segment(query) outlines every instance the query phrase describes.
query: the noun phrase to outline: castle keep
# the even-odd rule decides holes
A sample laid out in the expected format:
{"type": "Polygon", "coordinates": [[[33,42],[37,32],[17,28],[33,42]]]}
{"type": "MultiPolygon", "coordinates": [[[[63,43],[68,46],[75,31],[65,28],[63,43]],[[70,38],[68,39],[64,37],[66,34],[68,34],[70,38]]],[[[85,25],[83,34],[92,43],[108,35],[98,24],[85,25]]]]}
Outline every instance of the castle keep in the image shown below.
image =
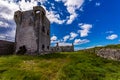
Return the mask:
{"type": "Polygon", "coordinates": [[[17,28],[16,29],[16,35],[15,40],[16,48],[16,52],[20,50],[21,49],[25,49],[26,51],[26,53],[31,53],[29,54],[35,53],[39,53],[39,54],[43,52],[49,52],[50,50],[50,21],[47,19],[45,10],[40,6],[36,6],[32,8],[34,9],[33,10],[25,11],[21,12],[23,11],[16,11],[14,15],[14,17],[16,24],[17,28]]]}

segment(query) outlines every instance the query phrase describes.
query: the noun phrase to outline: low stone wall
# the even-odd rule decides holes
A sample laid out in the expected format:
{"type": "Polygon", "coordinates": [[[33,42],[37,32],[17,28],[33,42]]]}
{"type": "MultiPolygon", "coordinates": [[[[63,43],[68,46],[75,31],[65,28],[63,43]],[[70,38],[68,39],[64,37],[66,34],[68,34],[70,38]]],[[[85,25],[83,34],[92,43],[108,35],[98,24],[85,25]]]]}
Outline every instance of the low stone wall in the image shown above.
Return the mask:
{"type": "Polygon", "coordinates": [[[13,54],[15,48],[14,43],[15,42],[12,42],[0,40],[0,55],[6,55],[13,54]]]}
{"type": "Polygon", "coordinates": [[[116,60],[120,60],[120,49],[116,49],[106,48],[101,48],[103,49],[95,50],[95,53],[99,56],[104,58],[116,60]]]}

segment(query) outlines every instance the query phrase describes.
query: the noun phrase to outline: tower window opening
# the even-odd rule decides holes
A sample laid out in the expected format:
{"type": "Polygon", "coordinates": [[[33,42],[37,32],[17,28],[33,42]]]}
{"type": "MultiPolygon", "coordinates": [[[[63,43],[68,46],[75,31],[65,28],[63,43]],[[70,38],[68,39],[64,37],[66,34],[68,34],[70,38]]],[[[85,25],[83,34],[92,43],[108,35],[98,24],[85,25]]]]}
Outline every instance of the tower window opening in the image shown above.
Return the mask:
{"type": "Polygon", "coordinates": [[[45,46],[43,44],[42,46],[42,50],[44,50],[45,46]]]}
{"type": "Polygon", "coordinates": [[[49,50],[49,46],[47,46],[48,51],[49,50]]]}
{"type": "Polygon", "coordinates": [[[47,35],[49,35],[49,29],[47,32],[47,35]]]}
{"type": "Polygon", "coordinates": [[[17,18],[17,15],[14,16],[17,18]]]}
{"type": "Polygon", "coordinates": [[[43,25],[42,30],[42,32],[45,32],[45,27],[43,25]]]}
{"type": "Polygon", "coordinates": [[[40,13],[40,11],[36,11],[36,14],[40,13]]]}

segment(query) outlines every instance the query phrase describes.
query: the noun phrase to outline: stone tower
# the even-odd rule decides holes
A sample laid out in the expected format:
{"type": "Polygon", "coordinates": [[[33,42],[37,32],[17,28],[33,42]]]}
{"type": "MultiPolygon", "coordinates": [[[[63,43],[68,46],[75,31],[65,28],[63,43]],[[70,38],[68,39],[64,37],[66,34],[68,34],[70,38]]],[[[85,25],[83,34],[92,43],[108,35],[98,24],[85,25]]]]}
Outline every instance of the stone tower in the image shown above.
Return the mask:
{"type": "Polygon", "coordinates": [[[14,19],[16,23],[17,28],[16,29],[16,36],[15,40],[16,44],[16,52],[22,47],[24,46],[26,48],[27,52],[27,53],[36,54],[36,53],[39,54],[44,52],[48,52],[50,49],[50,21],[47,19],[45,10],[40,6],[36,6],[32,8],[34,9],[32,10],[26,11],[20,12],[22,11],[16,11],[14,15],[14,19]]]}

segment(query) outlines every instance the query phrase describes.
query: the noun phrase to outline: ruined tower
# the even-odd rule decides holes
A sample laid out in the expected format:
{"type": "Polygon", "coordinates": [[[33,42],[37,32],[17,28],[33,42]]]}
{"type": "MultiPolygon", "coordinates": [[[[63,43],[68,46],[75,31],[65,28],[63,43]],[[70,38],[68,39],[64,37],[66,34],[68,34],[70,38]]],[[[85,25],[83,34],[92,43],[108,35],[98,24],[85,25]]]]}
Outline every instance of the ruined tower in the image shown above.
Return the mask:
{"type": "Polygon", "coordinates": [[[40,6],[36,6],[32,8],[34,9],[33,10],[25,11],[16,11],[14,15],[14,17],[16,24],[17,28],[16,29],[16,36],[15,40],[16,44],[16,52],[23,46],[27,49],[27,53],[32,53],[30,54],[34,53],[32,54],[38,53],[38,54],[49,51],[50,49],[50,21],[47,19],[45,10],[40,6]]]}

